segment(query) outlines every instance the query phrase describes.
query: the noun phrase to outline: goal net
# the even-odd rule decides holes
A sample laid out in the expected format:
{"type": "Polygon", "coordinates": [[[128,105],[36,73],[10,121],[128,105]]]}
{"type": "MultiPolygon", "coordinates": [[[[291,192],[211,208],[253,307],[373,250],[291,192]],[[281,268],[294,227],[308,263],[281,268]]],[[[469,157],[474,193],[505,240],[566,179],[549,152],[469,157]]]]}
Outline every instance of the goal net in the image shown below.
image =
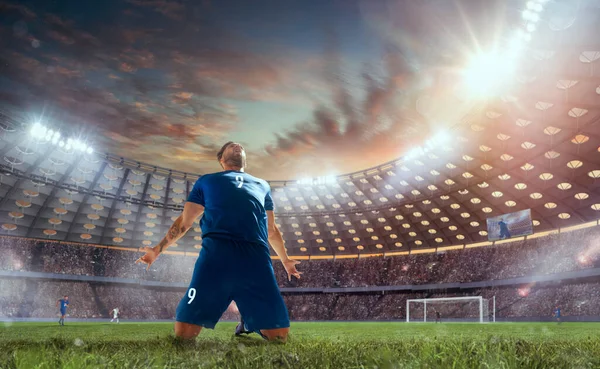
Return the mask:
{"type": "Polygon", "coordinates": [[[495,321],[495,313],[490,314],[490,302],[486,299],[480,296],[474,296],[472,297],[458,297],[440,298],[418,299],[411,299],[407,300],[406,313],[406,322],[435,322],[438,316],[442,322],[477,322],[482,323],[495,321]]]}

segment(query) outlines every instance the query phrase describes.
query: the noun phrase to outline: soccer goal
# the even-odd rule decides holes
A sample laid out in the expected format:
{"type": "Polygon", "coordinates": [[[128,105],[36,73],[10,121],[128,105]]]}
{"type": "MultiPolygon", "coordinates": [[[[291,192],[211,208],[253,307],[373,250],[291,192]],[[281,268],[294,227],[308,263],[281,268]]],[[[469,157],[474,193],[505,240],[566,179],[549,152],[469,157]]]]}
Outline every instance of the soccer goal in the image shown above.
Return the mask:
{"type": "Polygon", "coordinates": [[[490,300],[484,298],[480,296],[472,296],[470,297],[456,297],[440,298],[418,299],[408,299],[406,305],[406,322],[435,322],[439,315],[442,322],[474,322],[485,323],[490,321],[495,322],[495,295],[492,299],[492,309],[490,309],[490,300]]]}

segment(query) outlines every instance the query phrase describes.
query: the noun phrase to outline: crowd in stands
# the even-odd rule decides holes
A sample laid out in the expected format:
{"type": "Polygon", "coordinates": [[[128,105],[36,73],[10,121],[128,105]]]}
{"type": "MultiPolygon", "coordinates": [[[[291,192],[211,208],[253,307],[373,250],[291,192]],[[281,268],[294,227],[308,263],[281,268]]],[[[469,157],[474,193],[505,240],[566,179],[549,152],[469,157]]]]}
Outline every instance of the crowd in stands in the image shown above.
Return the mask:
{"type": "MultiPolygon", "coordinates": [[[[481,296],[488,301],[488,314],[491,320],[493,306],[492,297],[496,298],[496,319],[551,317],[556,306],[561,307],[563,315],[573,317],[600,316],[600,282],[556,285],[532,286],[527,288],[509,287],[498,289],[484,289],[458,293],[367,293],[356,294],[334,293],[302,294],[283,294],[292,320],[406,320],[406,303],[408,299],[434,298],[462,296],[481,296]]],[[[23,317],[50,318],[59,317],[56,301],[66,294],[70,299],[68,313],[71,318],[86,319],[109,318],[113,308],[118,307],[121,313],[121,319],[146,320],[173,319],[177,305],[186,291],[170,291],[159,289],[64,281],[28,281],[13,279],[0,279],[0,317],[9,318],[23,317]]],[[[475,301],[451,302],[428,303],[427,320],[434,321],[436,311],[441,313],[443,319],[479,319],[479,304],[475,301]]],[[[423,321],[424,304],[411,303],[410,321],[423,321]]],[[[222,319],[227,320],[237,320],[239,316],[235,304],[227,310],[222,319]]]]}
{"type": "MultiPolygon", "coordinates": [[[[305,261],[298,267],[303,273],[302,279],[288,282],[282,264],[276,261],[273,265],[281,287],[354,287],[483,281],[572,271],[594,266],[592,253],[588,263],[581,263],[578,257],[596,246],[600,237],[600,226],[576,231],[509,243],[492,247],[488,246],[443,252],[389,257],[366,257],[359,259],[346,259],[305,261]]],[[[0,236],[0,247],[4,251],[0,256],[0,270],[19,270],[80,275],[114,277],[170,282],[187,283],[191,276],[196,258],[188,255],[161,255],[149,270],[134,261],[142,254],[136,251],[127,251],[47,241],[39,241],[0,236]]]]}
{"type": "MultiPolygon", "coordinates": [[[[597,255],[589,251],[599,247],[600,226],[576,231],[498,245],[435,253],[388,257],[368,257],[353,259],[303,261],[298,268],[303,272],[302,279],[289,282],[281,263],[273,261],[276,274],[281,287],[355,287],[484,281],[573,271],[598,266],[597,255]],[[580,257],[585,254],[585,263],[580,257]]],[[[114,307],[120,307],[124,319],[172,319],[177,305],[183,294],[183,289],[152,289],[133,284],[106,284],[49,280],[18,279],[14,277],[0,279],[0,315],[7,317],[32,317],[49,318],[57,316],[56,300],[66,293],[73,297],[69,315],[80,318],[105,318],[114,307]]],[[[0,236],[0,271],[25,271],[86,276],[116,277],[137,280],[188,283],[197,258],[187,255],[161,255],[147,272],[145,266],[133,263],[141,254],[137,252],[42,240],[35,240],[0,236]]],[[[317,293],[285,294],[292,320],[376,320],[405,319],[406,299],[457,296],[455,292],[398,292],[394,293],[317,293]]],[[[499,289],[469,290],[461,294],[480,295],[489,298],[496,296],[498,316],[506,319],[528,316],[548,316],[555,305],[561,305],[565,314],[581,316],[600,315],[600,283],[568,281],[569,285],[539,286],[512,286],[499,289]]],[[[445,316],[473,314],[476,310],[466,304],[443,304],[436,308],[445,316]]],[[[423,311],[417,305],[410,315],[416,319],[423,318],[423,311]]],[[[236,312],[233,306],[223,318],[236,319],[236,312]]]]}
{"type": "MultiPolygon", "coordinates": [[[[594,228],[547,236],[524,241],[518,241],[491,247],[468,248],[464,250],[384,258],[349,259],[303,263],[298,267],[304,272],[302,280],[289,285],[282,277],[280,284],[301,287],[358,287],[369,286],[467,282],[513,278],[534,275],[541,275],[572,271],[593,267],[593,255],[589,257],[587,264],[579,261],[581,255],[599,245],[600,229],[594,228]]],[[[278,275],[283,275],[284,271],[280,263],[273,263],[278,275]]]]}

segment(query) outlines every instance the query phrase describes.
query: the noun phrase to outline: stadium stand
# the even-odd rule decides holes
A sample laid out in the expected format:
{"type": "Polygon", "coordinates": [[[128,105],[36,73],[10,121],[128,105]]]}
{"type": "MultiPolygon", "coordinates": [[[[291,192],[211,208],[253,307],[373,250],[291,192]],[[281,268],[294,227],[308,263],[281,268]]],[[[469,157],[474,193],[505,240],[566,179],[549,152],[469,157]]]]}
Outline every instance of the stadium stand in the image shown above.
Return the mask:
{"type": "MultiPolygon", "coordinates": [[[[292,320],[404,320],[406,316],[405,308],[407,299],[444,297],[474,295],[488,297],[496,296],[497,305],[496,316],[498,320],[520,320],[550,318],[553,306],[561,306],[565,316],[572,318],[600,317],[600,282],[569,284],[554,286],[533,287],[527,296],[520,296],[515,287],[509,287],[501,289],[480,289],[465,293],[441,293],[429,294],[417,293],[361,294],[336,293],[324,294],[286,294],[285,298],[292,320]]],[[[182,293],[143,288],[116,286],[105,286],[82,282],[35,282],[36,295],[32,305],[23,306],[25,282],[20,280],[0,279],[1,318],[55,318],[57,313],[55,306],[56,299],[67,292],[71,297],[70,317],[79,319],[104,318],[109,317],[109,308],[120,307],[123,319],[149,320],[172,319],[182,293]]],[[[473,317],[476,312],[472,309],[461,313],[454,310],[461,308],[449,305],[436,308],[446,317],[451,316],[473,317]]],[[[237,319],[236,314],[229,312],[222,319],[237,319]]],[[[419,315],[419,311],[412,311],[412,315],[419,315]]]]}
{"type": "MultiPolygon", "coordinates": [[[[443,252],[389,257],[370,257],[362,259],[318,260],[305,261],[301,264],[304,274],[302,279],[289,282],[283,277],[285,273],[280,263],[273,262],[281,287],[354,287],[438,283],[457,283],[513,278],[534,275],[542,275],[579,270],[594,267],[594,262],[583,263],[578,260],[579,256],[593,246],[600,235],[599,226],[527,240],[521,240],[493,247],[489,246],[443,252]]],[[[195,255],[163,255],[147,272],[142,265],[133,265],[140,253],[121,249],[99,248],[90,245],[36,240],[28,240],[12,237],[0,237],[0,246],[4,252],[0,258],[1,270],[20,270],[38,272],[151,280],[155,281],[187,283],[195,262],[195,255]],[[33,249],[40,261],[34,264],[33,249]]]]}
{"type": "MultiPolygon", "coordinates": [[[[586,318],[600,315],[600,283],[585,277],[563,278],[563,282],[552,282],[553,277],[565,273],[595,269],[597,261],[582,263],[577,257],[597,241],[600,231],[597,226],[528,240],[519,240],[505,244],[434,253],[387,257],[371,257],[359,259],[317,260],[305,261],[301,264],[304,274],[301,280],[288,282],[278,260],[273,263],[292,318],[298,320],[404,320],[406,299],[463,296],[496,297],[498,320],[550,317],[552,306],[561,305],[566,316],[586,318]],[[485,288],[448,288],[447,283],[495,282],[501,280],[509,280],[503,286],[485,288]],[[551,278],[543,283],[527,283],[509,279],[546,275],[551,278]],[[413,290],[384,291],[376,287],[401,286],[412,285],[413,290]],[[432,286],[425,291],[413,291],[415,286],[432,286]],[[311,288],[332,288],[309,294],[311,288]],[[348,291],[344,288],[361,288],[365,291],[348,291]]],[[[133,263],[140,253],[128,250],[46,240],[27,239],[16,237],[0,237],[0,305],[0,314],[6,318],[51,318],[56,315],[55,300],[64,294],[72,295],[71,317],[83,319],[107,317],[109,310],[118,305],[121,309],[123,319],[172,319],[176,306],[189,279],[195,260],[194,255],[162,255],[149,271],[133,263]],[[147,285],[133,285],[140,281],[162,282],[166,284],[153,288],[147,285]],[[107,280],[64,280],[84,277],[92,278],[105,277],[114,278],[107,280]],[[40,277],[17,278],[29,272],[40,273],[40,277]]],[[[457,306],[438,307],[444,317],[459,313],[467,316],[473,312],[456,312],[457,306]]],[[[235,319],[236,314],[229,310],[223,319],[235,319]]],[[[411,315],[419,316],[418,308],[411,315]]]]}

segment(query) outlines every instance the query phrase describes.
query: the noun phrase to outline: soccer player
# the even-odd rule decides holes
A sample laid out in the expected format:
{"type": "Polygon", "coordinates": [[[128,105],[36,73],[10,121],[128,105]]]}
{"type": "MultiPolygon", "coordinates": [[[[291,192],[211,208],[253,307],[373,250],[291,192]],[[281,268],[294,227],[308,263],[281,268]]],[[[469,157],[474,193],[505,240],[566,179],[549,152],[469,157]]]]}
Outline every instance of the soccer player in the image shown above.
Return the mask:
{"type": "Polygon", "coordinates": [[[561,321],[561,308],[558,306],[556,306],[555,309],[553,316],[554,316],[556,320],[560,325],[561,321]]]}
{"type": "Polygon", "coordinates": [[[115,319],[118,325],[119,324],[119,320],[118,316],[119,312],[119,308],[114,308],[112,311],[113,315],[113,319],[111,319],[111,322],[114,322],[115,319]]]}
{"type": "Polygon", "coordinates": [[[511,237],[510,231],[509,231],[507,223],[506,223],[503,218],[498,224],[500,229],[500,239],[506,239],[511,237]]]}
{"type": "Polygon", "coordinates": [[[64,326],[64,320],[66,316],[67,308],[69,304],[69,298],[66,294],[62,299],[57,300],[56,305],[58,308],[60,304],[60,311],[61,319],[60,317],[58,324],[64,326]]]}
{"type": "Polygon", "coordinates": [[[441,313],[439,311],[435,311],[436,317],[436,321],[434,322],[439,323],[437,322],[441,323],[441,313]]]}
{"type": "Polygon", "coordinates": [[[175,221],[162,241],[156,247],[144,247],[145,254],[135,262],[147,263],[148,269],[159,255],[180,238],[192,227],[196,219],[202,215],[200,223],[203,237],[202,246],[189,287],[177,308],[175,329],[175,335],[183,339],[194,339],[204,327],[212,329],[233,299],[236,303],[248,331],[257,333],[266,339],[286,341],[289,330],[289,319],[287,310],[276,281],[269,251],[269,244],[279,257],[288,275],[288,279],[301,277],[295,266],[300,262],[288,258],[280,230],[275,222],[274,209],[270,188],[266,181],[245,173],[246,153],[242,145],[228,141],[217,154],[217,159],[224,171],[205,175],[199,178],[190,193],[182,213],[175,221]]]}

